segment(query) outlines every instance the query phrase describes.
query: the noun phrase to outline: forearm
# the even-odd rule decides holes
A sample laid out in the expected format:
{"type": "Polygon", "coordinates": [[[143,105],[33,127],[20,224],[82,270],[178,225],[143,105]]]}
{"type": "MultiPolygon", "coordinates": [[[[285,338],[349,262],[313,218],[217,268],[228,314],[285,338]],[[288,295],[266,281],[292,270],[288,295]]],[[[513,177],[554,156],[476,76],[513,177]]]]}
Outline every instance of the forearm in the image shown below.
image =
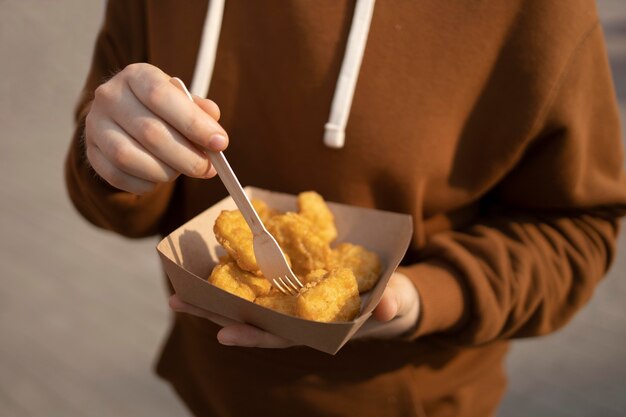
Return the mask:
{"type": "Polygon", "coordinates": [[[596,23],[583,33],[555,85],[554,94],[537,117],[535,127],[521,147],[516,165],[491,189],[483,196],[481,216],[462,229],[432,235],[421,254],[425,261],[403,270],[414,282],[422,300],[422,317],[412,337],[434,333],[453,335],[456,343],[481,344],[496,339],[542,335],[560,328],[589,300],[597,283],[604,275],[614,254],[619,218],[626,213],[626,175],[623,169],[623,155],[618,110],[603,41],[601,27],[596,23]]]}
{"type": "Polygon", "coordinates": [[[597,283],[604,275],[614,255],[619,216],[624,213],[620,209],[575,214],[549,215],[504,215],[477,223],[461,231],[442,233],[431,238],[423,253],[425,261],[403,269],[403,273],[410,277],[419,292],[421,301],[421,318],[411,336],[416,337],[428,334],[454,335],[455,344],[480,344],[499,339],[542,335],[560,328],[589,300],[597,283]]]}

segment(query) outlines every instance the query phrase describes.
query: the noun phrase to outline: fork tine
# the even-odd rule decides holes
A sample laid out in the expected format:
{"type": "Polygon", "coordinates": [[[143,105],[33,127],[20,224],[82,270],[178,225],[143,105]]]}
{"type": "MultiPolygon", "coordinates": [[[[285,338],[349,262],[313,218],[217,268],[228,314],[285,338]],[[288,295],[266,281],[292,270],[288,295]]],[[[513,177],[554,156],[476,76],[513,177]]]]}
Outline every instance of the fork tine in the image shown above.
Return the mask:
{"type": "Polygon", "coordinates": [[[277,279],[273,279],[272,282],[275,287],[279,289],[282,293],[286,295],[290,295],[291,294],[277,279]]]}
{"type": "Polygon", "coordinates": [[[299,290],[299,288],[303,288],[305,286],[302,283],[295,274],[292,277],[292,279],[289,279],[289,277],[287,277],[292,284],[293,286],[293,280],[295,280],[298,285],[297,289],[299,290]]]}
{"type": "MultiPolygon", "coordinates": [[[[298,294],[301,287],[296,286],[287,276],[283,276],[285,277],[280,277],[272,280],[273,285],[281,291],[284,295],[290,295],[294,296],[298,294]]],[[[300,281],[296,279],[298,284],[302,285],[300,281]]]]}
{"type": "Polygon", "coordinates": [[[283,277],[276,278],[289,293],[290,294],[295,296],[296,294],[297,296],[300,291],[300,289],[292,282],[291,282],[287,276],[283,276],[283,277]]]}
{"type": "Polygon", "coordinates": [[[294,284],[287,275],[280,279],[284,283],[289,284],[289,285],[293,290],[297,292],[299,291],[299,287],[294,284]]]}
{"type": "Polygon", "coordinates": [[[286,276],[282,277],[279,277],[278,279],[287,291],[292,295],[297,295],[298,293],[298,289],[286,276]]]}

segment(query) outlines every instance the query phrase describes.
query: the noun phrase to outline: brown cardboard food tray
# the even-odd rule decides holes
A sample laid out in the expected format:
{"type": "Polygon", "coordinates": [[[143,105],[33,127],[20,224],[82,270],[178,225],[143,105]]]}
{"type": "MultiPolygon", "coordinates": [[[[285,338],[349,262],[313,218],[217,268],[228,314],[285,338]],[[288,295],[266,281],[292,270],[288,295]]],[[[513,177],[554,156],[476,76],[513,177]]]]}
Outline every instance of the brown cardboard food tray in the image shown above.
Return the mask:
{"type": "MultiPolygon", "coordinates": [[[[186,302],[238,321],[248,323],[296,342],[330,354],[335,354],[351,337],[370,316],[381,297],[386,284],[407,250],[412,234],[412,218],[408,215],[363,208],[328,202],[329,207],[333,213],[338,231],[337,242],[348,242],[361,245],[379,255],[382,262],[382,274],[376,286],[362,298],[361,314],[351,322],[320,323],[282,314],[265,308],[221,290],[206,281],[219,257],[225,253],[216,240],[213,231],[214,222],[222,210],[236,210],[235,202],[228,197],[187,222],[162,240],[156,247],[166,272],[178,296],[186,302]]],[[[248,197],[262,199],[271,207],[284,211],[297,211],[296,196],[246,186],[245,190],[248,197]]]]}

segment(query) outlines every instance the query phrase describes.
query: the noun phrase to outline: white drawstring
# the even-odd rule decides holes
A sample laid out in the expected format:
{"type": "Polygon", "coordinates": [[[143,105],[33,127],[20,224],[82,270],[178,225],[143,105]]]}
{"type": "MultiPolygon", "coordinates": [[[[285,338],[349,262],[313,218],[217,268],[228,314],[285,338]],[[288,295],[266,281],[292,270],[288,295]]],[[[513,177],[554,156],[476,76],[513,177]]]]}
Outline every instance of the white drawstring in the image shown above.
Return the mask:
{"type": "Polygon", "coordinates": [[[190,87],[191,93],[202,97],[207,97],[213,72],[223,17],[223,13],[225,0],[210,0],[204,23],[203,30],[192,81],[190,87]]]}
{"type": "MultiPolygon", "coordinates": [[[[352,104],[355,89],[365,48],[373,14],[375,0],[357,0],[351,27],[341,68],[334,94],[328,121],[325,125],[324,144],[332,148],[342,148],[345,143],[345,131],[352,104]]],[[[205,19],[204,26],[191,87],[192,93],[203,97],[207,96],[213,71],[223,16],[224,4],[225,0],[211,0],[205,19]]]]}
{"type": "Polygon", "coordinates": [[[328,122],[325,125],[324,144],[332,148],[343,148],[345,141],[345,131],[352,104],[353,97],[367,40],[374,8],[375,0],[358,0],[355,10],[340,73],[335,90],[328,122]]]}

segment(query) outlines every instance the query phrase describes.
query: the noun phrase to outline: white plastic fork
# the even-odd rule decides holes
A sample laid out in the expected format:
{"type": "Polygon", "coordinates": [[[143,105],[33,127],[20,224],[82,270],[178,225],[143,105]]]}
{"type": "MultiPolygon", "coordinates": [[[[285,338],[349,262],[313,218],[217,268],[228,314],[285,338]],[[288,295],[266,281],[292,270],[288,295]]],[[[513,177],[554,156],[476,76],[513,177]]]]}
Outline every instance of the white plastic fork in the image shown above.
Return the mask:
{"type": "MultiPolygon", "coordinates": [[[[275,239],[266,229],[242,188],[240,183],[222,152],[207,152],[208,155],[220,178],[242,214],[253,234],[253,245],[256,261],[264,277],[284,294],[297,295],[303,284],[291,270],[283,253],[275,239]]],[[[193,98],[180,78],[175,77],[170,80],[186,94],[193,103],[193,98]]]]}

